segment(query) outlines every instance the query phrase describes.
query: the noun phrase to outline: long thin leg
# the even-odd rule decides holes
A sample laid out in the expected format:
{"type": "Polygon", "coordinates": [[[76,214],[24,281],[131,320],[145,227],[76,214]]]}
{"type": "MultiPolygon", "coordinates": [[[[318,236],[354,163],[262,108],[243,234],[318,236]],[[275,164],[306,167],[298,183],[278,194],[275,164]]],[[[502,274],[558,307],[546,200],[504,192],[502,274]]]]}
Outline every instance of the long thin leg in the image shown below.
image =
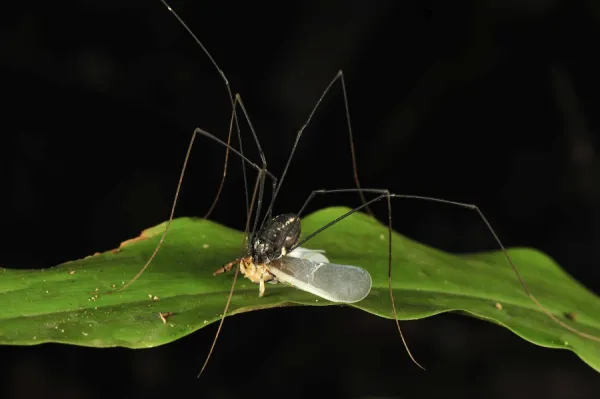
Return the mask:
{"type": "Polygon", "coordinates": [[[358,174],[356,160],[353,137],[350,117],[349,106],[343,72],[340,70],[327,86],[312,109],[306,121],[298,131],[290,154],[287,161],[270,205],[265,216],[262,223],[266,221],[267,215],[271,214],[274,203],[278,193],[284,180],[300,139],[305,129],[309,124],[320,105],[335,83],[339,80],[342,86],[345,110],[350,142],[350,147],[353,169],[354,179],[357,186],[356,192],[358,192],[364,207],[369,214],[373,215],[364,196],[364,191],[361,189],[358,174]]]}
{"type": "MultiPolygon", "coordinates": [[[[264,170],[267,170],[267,164],[265,156],[253,126],[239,94],[233,96],[228,79],[204,45],[187,25],[179,16],[168,4],[165,0],[160,0],[163,4],[175,17],[182,26],[199,46],[211,62],[220,75],[225,84],[233,111],[237,134],[240,147],[240,152],[243,153],[240,127],[236,112],[236,104],[239,104],[242,109],[258,150],[264,170]]],[[[224,165],[222,178],[214,200],[205,217],[208,218],[212,212],[219,198],[225,181],[230,148],[231,132],[231,127],[228,135],[224,165]]],[[[246,213],[250,214],[250,208],[248,194],[248,186],[245,165],[242,161],[242,167],[246,201],[246,213]]],[[[262,193],[263,189],[261,187],[257,206],[256,221],[258,221],[262,200],[262,193]]],[[[270,207],[265,215],[265,219],[271,216],[272,211],[272,207],[270,207]]],[[[273,200],[275,196],[275,184],[273,190],[273,200]]],[[[355,165],[354,154],[353,156],[353,162],[355,165]]],[[[256,227],[257,222],[253,225],[256,227]]],[[[345,87],[344,89],[344,97],[345,95],[345,87]]],[[[353,150],[353,142],[351,145],[353,150]]]]}
{"type": "MultiPolygon", "coordinates": [[[[161,0],[167,9],[171,12],[204,52],[221,76],[225,84],[232,107],[232,118],[226,144],[209,133],[197,128],[194,132],[192,142],[197,133],[202,134],[225,146],[226,150],[222,178],[217,193],[209,210],[204,217],[209,217],[218,201],[225,181],[230,150],[240,157],[242,161],[242,168],[245,192],[247,218],[244,237],[248,241],[248,233],[253,205],[258,192],[257,210],[252,235],[255,231],[261,209],[264,187],[264,180],[267,175],[274,182],[272,191],[274,200],[277,180],[267,169],[266,159],[252,123],[239,95],[233,96],[228,80],[225,75],[211,55],[202,43],[175,11],[167,4],[166,0],[161,0]],[[244,156],[240,129],[236,111],[236,104],[240,105],[251,131],[259,152],[263,168],[259,168],[244,156]],[[249,163],[253,167],[259,171],[252,198],[249,203],[248,188],[245,163],[249,163]],[[230,144],[233,125],[233,120],[235,122],[240,151],[236,151],[230,144]]],[[[216,343],[231,301],[239,269],[239,266],[235,272],[230,292],[213,342],[207,357],[197,377],[200,377],[209,360],[216,343]]],[[[158,251],[165,237],[173,216],[175,205],[175,200],[169,221],[157,247],[149,260],[143,268],[128,285],[135,281],[148,266],[158,251]]],[[[267,211],[266,216],[271,216],[271,208],[267,211]]],[[[186,163],[191,149],[191,144],[186,157],[186,163]]],[[[176,193],[176,198],[181,184],[181,178],[176,193]]],[[[184,166],[182,177],[185,170],[184,166]]]]}
{"type": "MultiPolygon", "coordinates": [[[[208,354],[202,367],[197,377],[198,378],[200,377],[206,367],[214,349],[222,327],[233,296],[234,289],[237,278],[239,272],[240,266],[236,267],[232,284],[227,301],[220,320],[219,325],[208,354]]],[[[265,175],[262,171],[257,175],[257,180],[254,187],[252,198],[250,204],[250,213],[248,213],[246,222],[245,231],[245,236],[247,236],[248,231],[254,202],[256,198],[257,193],[257,189],[259,186],[261,181],[264,181],[265,175]]],[[[263,284],[263,293],[264,291],[264,282],[263,284]]],[[[229,264],[224,267],[225,269],[229,264]]],[[[217,270],[216,274],[219,274],[217,270]]],[[[239,260],[233,261],[238,262],[239,260]]]]}
{"type": "MultiPolygon", "coordinates": [[[[226,146],[226,163],[228,158],[229,150],[233,150],[230,144],[231,132],[232,134],[233,121],[237,119],[237,107],[239,106],[249,126],[258,149],[262,164],[262,169],[266,174],[267,170],[267,165],[265,156],[247,111],[239,94],[236,93],[233,104],[233,108],[227,143],[221,143],[226,146]]],[[[262,204],[264,189],[264,180],[260,180],[256,214],[251,236],[256,230],[262,204]]],[[[209,212],[210,213],[216,204],[223,186],[226,172],[226,165],[225,163],[224,173],[217,194],[209,212]]],[[[272,196],[273,198],[277,184],[277,180],[272,174],[272,196]]],[[[250,208],[247,208],[247,214],[251,213],[250,208]]],[[[240,148],[240,154],[243,154],[241,147],[240,148]]]]}
{"type": "Polygon", "coordinates": [[[209,352],[201,369],[196,378],[200,378],[201,375],[206,367],[211,356],[215,346],[222,327],[225,319],[225,313],[228,309],[233,295],[235,285],[239,272],[239,267],[236,267],[229,295],[226,304],[224,313],[223,313],[219,324],[212,344],[209,350],[209,352]]]}
{"type": "MultiPolygon", "coordinates": [[[[499,246],[512,269],[516,275],[522,287],[526,294],[546,316],[562,327],[581,337],[595,341],[600,343],[600,338],[595,336],[581,331],[565,323],[556,317],[535,298],[513,261],[508,252],[484,215],[476,205],[430,197],[415,195],[404,195],[391,193],[386,189],[335,189],[331,190],[315,190],[310,194],[297,215],[298,218],[306,208],[309,202],[317,195],[323,194],[344,193],[354,192],[360,190],[364,193],[380,194],[379,195],[354,209],[340,216],[313,232],[293,246],[290,251],[302,245],[316,235],[343,219],[373,203],[382,199],[387,198],[388,204],[388,240],[389,244],[388,269],[388,276],[392,308],[394,316],[397,321],[397,315],[393,298],[391,284],[392,256],[391,225],[391,198],[421,200],[458,206],[475,211],[484,223],[496,242],[499,246]]],[[[414,359],[408,350],[398,323],[398,328],[404,344],[412,360],[421,367],[414,359]]]]}
{"type": "MultiPolygon", "coordinates": [[[[232,116],[230,120],[229,130],[227,138],[227,144],[225,154],[225,158],[224,162],[223,173],[217,192],[209,209],[204,216],[204,219],[208,219],[212,213],[220,197],[224,184],[227,173],[227,167],[228,163],[232,132],[233,132],[233,123],[235,119],[238,130],[238,139],[241,139],[241,134],[239,131],[239,125],[237,122],[236,107],[234,102],[232,113],[232,116]]],[[[246,212],[248,213],[249,210],[248,205],[248,197],[247,178],[245,172],[245,164],[243,168],[243,177],[245,193],[246,203],[246,212]]],[[[241,140],[238,140],[240,147],[240,151],[243,153],[241,140]]],[[[243,159],[241,162],[243,163],[243,159]]]]}
{"type": "MultiPolygon", "coordinates": [[[[342,70],[338,71],[338,75],[340,78],[343,94],[347,124],[349,136],[349,140],[352,163],[353,171],[353,175],[356,185],[359,190],[359,195],[363,204],[367,203],[364,193],[361,189],[358,173],[353,136],[352,127],[349,108],[349,102],[347,94],[347,90],[343,72],[342,70]]],[[[370,216],[374,217],[373,213],[369,207],[365,205],[365,208],[370,216]]]]}
{"type": "MultiPolygon", "coordinates": [[[[401,328],[396,309],[393,295],[392,282],[392,224],[391,201],[392,194],[387,190],[376,190],[379,196],[364,203],[358,207],[337,218],[301,240],[290,249],[290,252],[304,243],[317,234],[322,231],[355,212],[361,209],[368,207],[368,205],[384,198],[387,198],[388,212],[388,286],[394,319],[402,342],[411,360],[420,368],[424,370],[426,369],[418,363],[412,354],[409,348],[401,328]]],[[[308,197],[296,216],[300,218],[307,205],[318,194],[326,194],[338,192],[351,192],[360,190],[364,193],[375,192],[371,189],[350,189],[346,191],[342,190],[314,190],[308,197]]],[[[287,236],[287,232],[283,235],[287,236]]]]}
{"type": "Polygon", "coordinates": [[[269,171],[262,168],[252,162],[241,153],[212,134],[200,128],[196,128],[193,133],[187,150],[174,198],[169,218],[161,237],[154,251],[143,267],[128,283],[116,290],[105,292],[108,294],[115,293],[123,290],[128,287],[139,278],[151,263],[161,247],[165,239],[173,218],[180,190],[185,173],[187,165],[195,139],[197,134],[207,137],[220,144],[225,146],[231,151],[238,156],[247,164],[259,172],[260,181],[264,181],[264,176],[267,176],[273,180],[273,184],[276,184],[277,180],[269,171]]]}
{"type": "MultiPolygon", "coordinates": [[[[257,146],[264,170],[267,170],[267,164],[266,159],[255,130],[250,119],[249,115],[239,94],[236,94],[235,99],[235,103],[239,104],[245,118],[250,128],[253,137],[257,146]]],[[[252,230],[253,234],[256,231],[260,214],[264,189],[264,180],[261,180],[259,190],[255,219],[252,230]]],[[[272,213],[272,207],[275,199],[277,183],[275,181],[273,185],[272,198],[271,203],[265,214],[265,217],[260,226],[262,227],[262,224],[266,219],[271,217],[272,213]]]]}
{"type": "MultiPolygon", "coordinates": [[[[245,233],[246,240],[248,236],[249,222],[253,204],[256,197],[256,185],[252,200],[250,205],[248,199],[248,189],[245,165],[244,161],[249,162],[243,155],[243,151],[240,128],[236,111],[236,105],[239,104],[243,112],[257,146],[262,162],[262,167],[259,172],[258,181],[258,195],[257,208],[252,233],[256,231],[261,208],[264,188],[264,176],[269,175],[273,183],[272,200],[261,225],[272,216],[273,205],[281,184],[277,185],[277,180],[268,172],[266,159],[253,126],[239,94],[234,98],[227,78],[214,59],[202,43],[175,11],[167,4],[166,0],[161,0],[165,7],[171,12],[204,52],[220,75],[224,82],[232,105],[232,118],[230,125],[227,143],[223,143],[215,137],[200,129],[196,129],[192,138],[192,143],[196,133],[200,133],[224,145],[226,149],[222,178],[214,200],[204,218],[209,217],[218,201],[225,181],[230,150],[236,151],[230,146],[233,127],[233,122],[235,122],[240,151],[238,155],[242,158],[242,168],[246,200],[246,207],[248,218],[245,233]]],[[[354,178],[358,188],[360,189],[357,170],[355,153],[346,88],[341,69],[328,86],[318,101],[305,124],[298,133],[292,152],[287,162],[284,172],[285,176],[301,135],[304,129],[310,121],[317,108],[335,81],[340,80],[342,86],[345,109],[349,135],[354,178]]],[[[170,217],[162,237],[150,259],[142,269],[122,290],[134,282],[144,271],[155,256],[163,242],[173,217],[176,201],[185,169],[185,165],[178,186],[170,217]]],[[[219,327],[220,331],[233,291],[233,286],[219,327]]],[[[358,191],[363,203],[367,206],[363,191],[358,191]]],[[[186,158],[186,164],[191,148],[191,143],[186,158]]],[[[372,214],[368,206],[367,211],[372,214]]],[[[211,351],[216,341],[216,336],[211,351]]],[[[202,369],[206,366],[206,362],[202,369]]]]}
{"type": "MultiPolygon", "coordinates": [[[[230,120],[229,133],[226,145],[226,153],[224,171],[217,194],[209,210],[204,217],[206,220],[216,205],[223,187],[225,178],[226,177],[227,163],[231,147],[230,143],[234,119],[237,123],[237,106],[239,105],[242,110],[244,116],[251,129],[255,141],[262,161],[263,161],[263,169],[266,173],[266,160],[264,154],[257,137],[248,114],[244,106],[240,95],[236,93],[233,105],[232,116],[230,120]]],[[[264,185],[259,188],[259,195],[257,211],[253,228],[253,232],[255,231],[262,203],[264,189],[264,185]]],[[[272,195],[274,194],[278,179],[272,178],[272,195]]],[[[246,195],[247,196],[246,178],[244,175],[244,180],[246,195]]],[[[247,214],[251,213],[249,207],[247,207],[247,214]]],[[[242,148],[240,144],[240,153],[243,154],[242,148]]]]}
{"type": "MultiPolygon", "coordinates": [[[[347,92],[343,71],[339,70],[322,94],[313,108],[307,120],[298,132],[297,136],[280,181],[279,186],[274,186],[272,200],[263,219],[262,225],[268,218],[272,217],[272,210],[275,200],[288,169],[300,138],[304,130],[310,122],[320,104],[335,82],[339,80],[342,88],[346,119],[347,123],[352,164],[353,176],[362,202],[365,206],[368,213],[373,216],[372,212],[368,206],[360,185],[357,166],[347,92]]],[[[199,39],[180,17],[168,4],[165,0],[160,0],[163,4],[174,16],[202,50],[211,62],[223,80],[232,106],[240,150],[241,154],[243,151],[240,128],[235,110],[237,99],[244,113],[256,144],[263,164],[263,169],[267,170],[267,163],[262,149],[254,128],[239,95],[233,96],[229,82],[226,76],[207,49],[199,39]]],[[[229,156],[230,147],[226,146],[226,151],[222,178],[214,200],[204,218],[209,217],[217,203],[225,181],[229,156]]],[[[248,214],[249,212],[249,205],[245,164],[242,161],[242,167],[246,201],[246,208],[248,214]]],[[[262,195],[259,195],[259,202],[257,205],[256,219],[259,217],[262,199],[262,195]]],[[[230,129],[227,140],[227,144],[231,144],[231,134],[232,130],[230,125],[230,129]]],[[[255,221],[253,231],[256,230],[257,223],[255,221]]]]}
{"type": "MultiPolygon", "coordinates": [[[[277,186],[277,178],[268,171],[266,159],[258,138],[248,113],[239,94],[236,94],[233,104],[232,120],[237,120],[236,113],[237,106],[239,106],[250,128],[253,137],[257,146],[262,163],[262,168],[260,168],[245,157],[241,151],[236,151],[230,144],[228,140],[227,144],[210,133],[198,128],[195,131],[208,137],[226,147],[228,151],[230,150],[260,172],[269,177],[272,181],[272,202],[275,198],[275,190],[277,186]]],[[[257,208],[251,236],[256,230],[257,225],[263,200],[264,186],[264,179],[258,179],[258,189],[257,208]]],[[[253,200],[249,207],[247,209],[247,216],[252,213],[253,200]]],[[[231,134],[231,123],[230,126],[230,132],[229,137],[231,134]]],[[[253,198],[257,198],[255,194],[253,198]]],[[[267,211],[271,212],[271,208],[267,211]]],[[[266,216],[270,216],[269,212],[266,216]]]]}
{"type": "MultiPolygon", "coordinates": [[[[174,10],[169,5],[165,0],[160,0],[163,4],[174,16],[182,26],[199,46],[213,65],[221,77],[224,82],[232,108],[234,111],[234,117],[239,145],[240,147],[240,152],[243,153],[243,146],[241,138],[241,132],[238,120],[235,114],[235,102],[228,79],[210,53],[203,44],[193,32],[174,10]]],[[[226,147],[225,159],[224,163],[223,174],[217,193],[209,210],[206,214],[204,218],[208,218],[212,212],[220,196],[226,175],[230,147],[226,147]]],[[[247,178],[245,165],[242,161],[242,170],[245,192],[246,213],[249,214],[249,199],[247,178]]],[[[226,144],[230,144],[231,140],[231,126],[226,144]]],[[[266,164],[263,164],[264,168],[266,169],[266,164]]]]}
{"type": "MultiPolygon", "coordinates": [[[[260,225],[262,227],[266,220],[272,217],[272,209],[277,195],[282,184],[300,139],[305,129],[309,124],[321,103],[336,82],[339,81],[342,88],[344,106],[348,132],[353,174],[360,198],[369,215],[373,216],[372,212],[366,203],[366,199],[360,185],[358,174],[353,135],[347,92],[343,71],[341,69],[331,81],[323,92],[309,115],[309,117],[298,132],[290,154],[286,163],[279,185],[274,185],[273,189],[271,202],[260,225]]],[[[236,115],[235,109],[238,103],[250,128],[252,135],[257,146],[264,170],[267,168],[266,159],[255,130],[248,113],[239,94],[236,94],[233,103],[234,115],[236,115]]],[[[228,150],[225,161],[224,172],[217,195],[210,209],[208,215],[212,211],[219,197],[225,179],[228,157],[228,150]]],[[[262,205],[262,194],[263,188],[260,189],[259,199],[257,205],[257,209],[253,231],[256,231],[259,216],[262,205]]],[[[231,125],[230,128],[227,144],[230,144],[231,130],[231,125]]],[[[237,124],[237,118],[235,120],[237,124]]],[[[239,125],[238,130],[239,135],[239,125]]]]}

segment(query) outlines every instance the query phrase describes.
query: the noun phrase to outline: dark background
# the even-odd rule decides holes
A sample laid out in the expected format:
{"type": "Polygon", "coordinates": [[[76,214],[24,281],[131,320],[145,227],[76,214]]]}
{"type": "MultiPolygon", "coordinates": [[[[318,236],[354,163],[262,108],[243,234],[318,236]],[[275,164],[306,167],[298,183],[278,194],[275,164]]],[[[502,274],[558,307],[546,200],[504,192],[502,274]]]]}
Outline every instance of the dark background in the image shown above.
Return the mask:
{"type": "MultiPolygon", "coordinates": [[[[242,94],[273,174],[280,175],[295,136],[320,94],[339,69],[345,72],[362,186],[387,188],[396,193],[427,195],[479,205],[507,246],[531,246],[546,252],[587,287],[600,293],[599,267],[600,165],[597,148],[600,62],[597,53],[600,17],[598,1],[584,1],[372,2],[356,1],[245,3],[173,1],[172,5],[208,48],[227,75],[234,91],[242,94]]],[[[197,125],[225,139],[231,112],[224,84],[205,56],[158,0],[107,2],[23,2],[3,8],[0,41],[0,72],[2,100],[1,179],[2,238],[0,265],[17,268],[41,268],[117,247],[119,243],[166,219],[190,134],[197,125]]],[[[600,398],[600,377],[572,353],[533,346],[503,328],[455,314],[402,323],[412,351],[429,370],[424,373],[409,361],[392,322],[350,308],[280,308],[228,318],[213,357],[202,379],[195,379],[216,329],[214,324],[172,344],[148,350],[94,349],[54,345],[2,348],[1,397],[153,397],[174,394],[185,386],[190,397],[299,397],[381,398],[387,397],[600,398]],[[267,337],[273,346],[260,352],[252,342],[267,337]]],[[[312,189],[354,187],[340,87],[334,87],[303,136],[274,213],[296,211],[312,189]]],[[[429,245],[456,252],[496,249],[476,213],[452,207],[411,201],[394,202],[394,229],[429,245]]],[[[222,174],[223,148],[201,137],[197,140],[176,215],[203,216],[210,206],[222,174]]],[[[211,219],[242,230],[244,225],[244,189],[238,161],[233,160],[221,199],[211,219]]],[[[358,195],[315,200],[309,211],[332,205],[358,205],[358,195]]],[[[260,161],[244,124],[245,148],[250,159],[260,161]]],[[[380,220],[386,217],[384,203],[374,208],[380,220]]]]}

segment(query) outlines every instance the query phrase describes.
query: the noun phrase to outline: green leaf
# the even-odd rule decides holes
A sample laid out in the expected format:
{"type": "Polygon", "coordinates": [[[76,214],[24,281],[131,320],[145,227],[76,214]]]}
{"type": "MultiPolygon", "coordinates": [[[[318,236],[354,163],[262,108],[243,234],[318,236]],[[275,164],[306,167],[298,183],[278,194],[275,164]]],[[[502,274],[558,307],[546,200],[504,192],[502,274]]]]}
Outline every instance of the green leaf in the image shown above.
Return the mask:
{"type": "MultiPolygon", "coordinates": [[[[180,218],[174,220],[162,248],[146,272],[131,286],[119,293],[103,294],[121,286],[135,275],[152,253],[165,227],[164,223],[144,231],[140,237],[122,244],[120,250],[106,252],[44,270],[18,270],[0,269],[0,344],[27,345],[52,342],[99,347],[121,346],[131,348],[151,347],[167,343],[187,335],[219,319],[228,295],[233,274],[212,276],[212,272],[242,254],[243,233],[203,219],[180,218]],[[159,313],[172,312],[164,324],[159,313]]],[[[523,338],[540,346],[571,350],[593,368],[600,371],[600,343],[569,332],[545,316],[526,295],[502,253],[498,251],[458,256],[428,247],[394,233],[393,238],[393,278],[394,296],[400,320],[418,319],[449,311],[460,311],[504,326],[523,338]]],[[[387,281],[387,227],[364,214],[356,213],[314,237],[305,246],[312,249],[324,249],[331,262],[361,266],[371,273],[374,288],[364,301],[351,305],[378,316],[392,318],[387,281]]],[[[556,316],[578,329],[594,336],[600,336],[600,300],[563,271],[546,255],[531,249],[511,249],[510,253],[534,295],[556,316]]],[[[289,305],[332,305],[329,302],[289,286],[268,284],[265,297],[258,298],[258,286],[240,277],[231,303],[230,314],[289,305]]],[[[304,236],[345,212],[347,208],[326,208],[303,219],[304,236]]]]}

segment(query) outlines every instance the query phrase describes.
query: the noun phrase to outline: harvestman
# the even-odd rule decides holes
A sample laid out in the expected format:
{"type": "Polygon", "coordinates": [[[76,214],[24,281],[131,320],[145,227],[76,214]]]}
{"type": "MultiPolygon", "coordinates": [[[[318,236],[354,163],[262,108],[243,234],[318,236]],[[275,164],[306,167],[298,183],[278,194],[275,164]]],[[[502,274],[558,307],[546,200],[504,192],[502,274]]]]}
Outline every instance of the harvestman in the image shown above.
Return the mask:
{"type": "Polygon", "coordinates": [[[257,136],[239,94],[233,96],[227,78],[209,52],[186,24],[165,0],[161,1],[201,48],[223,79],[232,105],[232,115],[227,142],[222,141],[210,133],[199,128],[195,128],[186,154],[168,222],[156,248],[142,269],[125,285],[115,292],[123,290],[133,283],[151,263],[163,243],[174,215],[175,208],[186,167],[196,135],[201,134],[226,147],[224,170],[220,185],[214,200],[205,218],[209,216],[218,201],[226,175],[229,150],[242,159],[244,184],[247,188],[246,164],[259,171],[250,202],[246,188],[247,221],[245,231],[245,241],[247,240],[252,210],[256,199],[256,213],[246,255],[231,262],[216,271],[214,275],[231,270],[237,263],[230,292],[212,345],[198,377],[202,374],[212,353],[232,297],[239,270],[253,282],[260,284],[259,296],[263,296],[265,289],[264,283],[282,281],[335,302],[351,303],[363,299],[370,289],[371,279],[367,272],[357,267],[327,263],[322,256],[319,261],[306,259],[301,245],[324,230],[361,209],[366,209],[370,215],[369,205],[386,198],[388,213],[388,284],[393,313],[401,339],[412,361],[422,368],[412,355],[403,336],[398,319],[393,296],[391,275],[392,257],[392,247],[391,234],[392,230],[391,199],[396,198],[424,200],[458,206],[475,211],[482,220],[501,249],[527,295],[545,315],[564,328],[582,337],[600,342],[600,338],[582,332],[570,326],[554,316],[533,296],[501,241],[483,214],[476,205],[423,196],[394,194],[385,189],[365,189],[360,187],[357,170],[346,88],[342,71],[337,73],[317,101],[304,125],[299,130],[279,182],[275,176],[267,170],[266,159],[257,136]],[[354,178],[357,188],[347,189],[313,190],[297,214],[285,214],[272,217],[272,209],[304,129],[307,127],[320,104],[331,88],[338,80],[342,88],[350,141],[354,178]],[[357,192],[363,201],[361,205],[328,223],[300,240],[300,217],[312,199],[318,195],[357,192]],[[249,126],[260,155],[262,167],[258,166],[243,155],[241,136],[237,115],[238,105],[249,126]],[[271,201],[259,226],[258,223],[264,190],[264,182],[267,177],[272,181],[273,189],[271,201]],[[356,280],[340,289],[337,281],[333,284],[337,273],[345,273],[356,280]],[[328,276],[320,278],[321,283],[326,282],[325,286],[314,285],[314,273],[322,267],[328,276]],[[234,121],[240,148],[239,152],[230,145],[234,121]],[[376,194],[375,198],[366,201],[365,193],[376,194]],[[351,292],[358,287],[363,292],[351,292]],[[308,267],[310,273],[301,274],[308,267]],[[368,279],[368,289],[364,292],[368,279]]]}

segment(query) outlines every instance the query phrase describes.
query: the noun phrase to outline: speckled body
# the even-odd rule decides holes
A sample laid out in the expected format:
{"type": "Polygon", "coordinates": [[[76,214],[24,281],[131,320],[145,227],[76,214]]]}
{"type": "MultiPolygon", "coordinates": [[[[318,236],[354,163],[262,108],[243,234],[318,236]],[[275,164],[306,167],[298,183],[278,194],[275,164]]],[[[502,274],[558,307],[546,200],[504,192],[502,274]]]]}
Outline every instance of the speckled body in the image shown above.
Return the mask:
{"type": "Polygon", "coordinates": [[[252,238],[248,251],[248,256],[251,256],[254,264],[266,264],[287,254],[290,250],[298,241],[301,231],[301,224],[299,218],[294,214],[289,213],[276,216],[269,220],[265,224],[252,238]]]}

